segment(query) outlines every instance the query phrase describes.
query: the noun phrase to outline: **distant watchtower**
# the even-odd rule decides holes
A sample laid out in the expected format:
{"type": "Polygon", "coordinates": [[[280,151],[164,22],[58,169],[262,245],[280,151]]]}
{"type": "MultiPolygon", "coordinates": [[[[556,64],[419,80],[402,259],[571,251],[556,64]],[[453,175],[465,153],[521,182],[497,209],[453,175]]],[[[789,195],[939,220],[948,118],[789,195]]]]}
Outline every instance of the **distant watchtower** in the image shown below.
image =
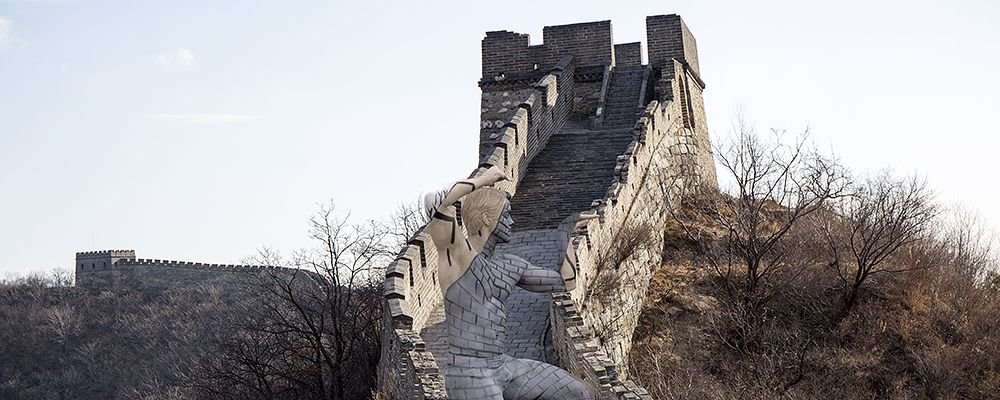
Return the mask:
{"type": "Polygon", "coordinates": [[[107,282],[111,281],[116,271],[116,265],[122,261],[136,261],[135,250],[105,250],[101,251],[80,252],[76,253],[76,282],[77,286],[85,286],[102,281],[107,282]]]}

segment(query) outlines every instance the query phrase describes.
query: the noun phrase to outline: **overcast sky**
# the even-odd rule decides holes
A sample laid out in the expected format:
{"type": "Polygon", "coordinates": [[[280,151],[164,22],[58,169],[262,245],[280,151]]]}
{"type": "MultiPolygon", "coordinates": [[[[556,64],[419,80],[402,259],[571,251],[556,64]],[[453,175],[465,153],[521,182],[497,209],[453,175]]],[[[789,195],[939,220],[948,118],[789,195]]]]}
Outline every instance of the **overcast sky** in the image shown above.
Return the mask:
{"type": "Polygon", "coordinates": [[[944,202],[965,202],[1000,223],[1000,192],[993,177],[1000,111],[1000,5],[996,0],[940,2],[918,1],[758,2],[736,1],[513,1],[501,2],[387,1],[348,2],[0,0],[0,274],[72,267],[75,251],[117,248],[135,249],[140,257],[234,263],[263,245],[288,251],[306,244],[306,218],[329,198],[357,219],[380,218],[425,190],[466,176],[476,163],[479,111],[480,41],[487,30],[512,30],[529,34],[539,44],[543,26],[611,19],[616,43],[643,41],[645,15],[680,13],[697,38],[710,129],[716,142],[728,136],[735,112],[740,108],[759,129],[778,128],[795,132],[809,126],[819,144],[834,151],[848,166],[861,171],[886,167],[925,174],[944,202]]]}

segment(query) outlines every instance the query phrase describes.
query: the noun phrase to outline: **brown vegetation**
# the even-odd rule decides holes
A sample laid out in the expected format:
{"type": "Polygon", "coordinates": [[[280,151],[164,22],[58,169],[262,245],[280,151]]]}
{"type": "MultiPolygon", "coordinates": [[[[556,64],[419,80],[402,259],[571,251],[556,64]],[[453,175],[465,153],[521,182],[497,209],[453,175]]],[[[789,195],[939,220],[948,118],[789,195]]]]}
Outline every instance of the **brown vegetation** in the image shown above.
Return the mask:
{"type": "MultiPolygon", "coordinates": [[[[694,193],[674,209],[675,223],[666,230],[665,262],[653,274],[649,295],[635,333],[630,369],[632,376],[658,399],[844,399],[995,398],[1000,391],[1000,341],[994,333],[1000,325],[1000,289],[987,231],[962,213],[957,222],[942,220],[925,184],[917,178],[899,179],[887,173],[854,184],[846,176],[813,170],[814,176],[843,176],[843,190],[818,192],[798,183],[778,192],[766,189],[777,182],[759,171],[785,171],[789,163],[769,157],[753,132],[743,131],[741,141],[759,146],[736,146],[722,151],[724,167],[727,159],[758,165],[753,168],[727,168],[737,183],[733,194],[694,193]],[[819,199],[807,208],[801,207],[803,195],[819,199]],[[754,179],[767,183],[764,191],[746,189],[760,186],[754,179]]],[[[808,161],[810,152],[798,145],[783,148],[803,155],[808,161]]],[[[824,168],[838,168],[834,162],[806,163],[824,168]]]]}
{"type": "MultiPolygon", "coordinates": [[[[0,282],[0,399],[334,399],[361,399],[370,397],[375,384],[383,314],[381,280],[390,249],[398,248],[391,225],[380,223],[351,224],[324,206],[310,220],[310,234],[315,246],[295,252],[287,261],[268,249],[247,263],[259,265],[289,266],[293,269],[275,269],[257,276],[248,273],[218,286],[213,284],[162,289],[125,287],[94,291],[69,286],[71,281],[65,273],[0,282]]],[[[412,216],[413,205],[399,209],[412,216]]]]}
{"type": "Polygon", "coordinates": [[[134,291],[130,290],[91,292],[68,286],[66,281],[48,277],[33,276],[0,283],[0,386],[0,399],[162,399],[183,398],[185,378],[191,367],[219,353],[221,342],[230,332],[221,321],[237,309],[237,299],[224,297],[215,287],[205,286],[163,291],[134,291]]]}

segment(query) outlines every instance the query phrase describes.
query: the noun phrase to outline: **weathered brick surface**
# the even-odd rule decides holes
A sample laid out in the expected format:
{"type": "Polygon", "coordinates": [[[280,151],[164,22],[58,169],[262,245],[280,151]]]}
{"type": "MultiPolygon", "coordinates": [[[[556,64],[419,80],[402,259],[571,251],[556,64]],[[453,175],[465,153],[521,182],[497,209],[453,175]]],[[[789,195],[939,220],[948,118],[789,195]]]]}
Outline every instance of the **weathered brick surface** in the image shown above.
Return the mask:
{"type": "Polygon", "coordinates": [[[506,31],[486,32],[486,36],[482,41],[482,72],[484,77],[492,77],[500,72],[512,73],[533,70],[533,64],[528,52],[530,41],[529,35],[506,31]]]}
{"type": "Polygon", "coordinates": [[[647,52],[649,64],[655,68],[672,68],[671,60],[675,59],[689,64],[695,73],[700,75],[696,40],[680,16],[675,14],[667,15],[650,16],[646,18],[647,52]]]}
{"type": "Polygon", "coordinates": [[[612,70],[611,79],[606,97],[605,114],[601,121],[601,127],[606,129],[611,128],[622,128],[630,130],[634,125],[645,104],[645,95],[642,91],[644,81],[647,77],[647,69],[643,66],[617,66],[612,70]]]}
{"type": "Polygon", "coordinates": [[[602,198],[613,179],[617,156],[623,153],[632,139],[629,129],[594,131],[585,130],[554,135],[547,146],[532,162],[511,203],[515,231],[554,228],[570,214],[588,209],[595,200],[602,198]]]}
{"type": "Polygon", "coordinates": [[[696,175],[702,181],[711,185],[716,185],[717,179],[705,114],[702,93],[705,87],[702,82],[678,61],[673,60],[674,68],[664,71],[658,81],[654,83],[659,98],[676,108],[676,112],[685,131],[679,135],[671,151],[685,160],[680,163],[680,168],[684,169],[689,184],[698,184],[699,180],[693,179],[696,175]],[[673,71],[672,75],[667,75],[665,71],[673,71]]]}
{"type": "MultiPolygon", "coordinates": [[[[389,329],[382,337],[382,351],[378,371],[378,398],[383,400],[396,399],[410,399],[429,400],[447,399],[443,376],[438,372],[438,365],[433,354],[429,351],[423,339],[412,331],[407,329],[389,329]]],[[[391,321],[386,321],[386,326],[390,325],[391,321]]]]}
{"type": "Polygon", "coordinates": [[[506,31],[496,31],[488,32],[482,42],[482,74],[485,79],[492,79],[500,74],[514,76],[541,68],[543,69],[555,64],[564,57],[571,55],[579,66],[602,65],[612,65],[614,56],[611,21],[594,22],[554,26],[548,26],[543,29],[543,43],[531,46],[529,35],[506,31]]]}
{"type": "MultiPolygon", "coordinates": [[[[555,364],[556,362],[550,340],[549,321],[550,295],[546,293],[534,293],[518,288],[507,300],[508,317],[507,334],[508,345],[507,353],[513,357],[530,359],[555,364]]],[[[554,229],[547,230],[534,230],[515,232],[510,241],[499,247],[499,251],[518,255],[536,266],[558,271],[560,266],[558,256],[560,252],[557,246],[561,233],[554,229]]],[[[519,225],[515,219],[514,226],[519,225]]]]}
{"type": "Polygon", "coordinates": [[[643,66],[641,52],[641,42],[631,42],[633,43],[617,44],[614,46],[615,58],[615,66],[643,66]]]}
{"type": "Polygon", "coordinates": [[[574,105],[571,120],[586,122],[594,116],[601,103],[606,81],[610,78],[610,66],[606,65],[598,65],[594,66],[576,67],[574,79],[575,87],[574,105]]]}
{"type": "Polygon", "coordinates": [[[613,51],[612,26],[610,21],[581,23],[553,26],[548,26],[543,29],[543,41],[548,51],[548,60],[553,60],[563,56],[572,56],[577,60],[577,64],[582,66],[591,65],[607,65],[613,63],[613,51]]]}
{"type": "Polygon", "coordinates": [[[584,370],[570,370],[583,375],[596,374],[588,370],[609,370],[586,362],[591,351],[590,345],[596,343],[600,354],[608,355],[618,378],[628,377],[627,365],[630,341],[648,286],[651,266],[659,263],[658,249],[662,247],[662,238],[656,235],[647,249],[631,256],[615,268],[599,264],[601,252],[614,246],[620,233],[630,225],[649,224],[654,232],[660,232],[665,224],[667,200],[679,193],[679,188],[691,183],[702,184],[705,180],[691,164],[703,149],[690,141],[691,131],[684,127],[680,105],[674,102],[662,103],[653,100],[647,107],[636,126],[635,140],[616,168],[616,177],[604,199],[593,209],[604,217],[587,225],[585,233],[575,238],[579,263],[578,286],[566,301],[553,305],[557,308],[568,307],[577,314],[557,309],[552,312],[554,325],[576,326],[576,317],[585,329],[553,329],[556,351],[564,365],[579,365],[584,370]],[[615,283],[602,286],[605,293],[597,294],[587,289],[599,281],[615,283]],[[572,317],[572,321],[558,321],[557,316],[572,317]]]}

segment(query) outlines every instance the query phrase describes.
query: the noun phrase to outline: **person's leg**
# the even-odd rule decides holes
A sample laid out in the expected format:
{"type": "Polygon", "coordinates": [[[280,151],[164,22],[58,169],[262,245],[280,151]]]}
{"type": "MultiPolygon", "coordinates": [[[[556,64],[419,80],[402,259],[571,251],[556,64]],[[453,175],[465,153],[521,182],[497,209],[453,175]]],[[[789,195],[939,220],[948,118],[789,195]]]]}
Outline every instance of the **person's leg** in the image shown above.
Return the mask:
{"type": "MultiPolygon", "coordinates": [[[[493,376],[467,376],[451,374],[446,374],[445,379],[447,394],[450,399],[461,400],[503,400],[502,392],[503,388],[498,384],[493,376]]],[[[492,374],[492,371],[482,371],[486,374],[492,374]]],[[[475,373],[471,375],[479,375],[475,373]]]]}
{"type": "Polygon", "coordinates": [[[512,378],[506,385],[502,395],[505,400],[536,399],[540,400],[544,399],[557,400],[590,400],[591,396],[585,385],[579,380],[560,368],[552,365],[533,360],[521,359],[511,359],[501,368],[506,368],[512,378]]]}

